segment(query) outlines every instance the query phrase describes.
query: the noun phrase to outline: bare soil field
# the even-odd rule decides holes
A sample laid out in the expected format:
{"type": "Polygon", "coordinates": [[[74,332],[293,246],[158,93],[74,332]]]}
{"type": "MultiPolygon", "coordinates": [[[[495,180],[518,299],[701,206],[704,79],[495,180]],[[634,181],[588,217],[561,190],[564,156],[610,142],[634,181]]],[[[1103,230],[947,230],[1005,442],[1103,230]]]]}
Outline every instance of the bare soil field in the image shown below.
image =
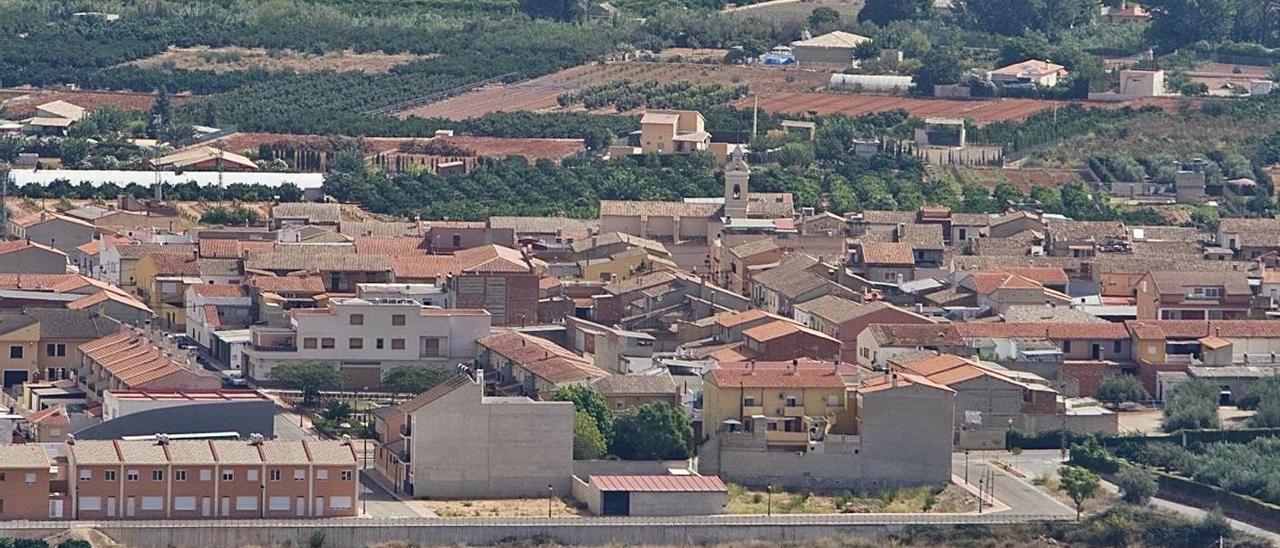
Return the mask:
{"type": "Polygon", "coordinates": [[[993,188],[1002,182],[1010,182],[1025,194],[1030,192],[1031,187],[1038,186],[1049,188],[1056,188],[1082,179],[1075,170],[1061,169],[1024,169],[1002,168],[965,168],[960,170],[961,175],[967,179],[976,181],[989,188],[993,188]]]}
{"type": "MultiPolygon", "coordinates": [[[[102,106],[114,106],[125,110],[139,112],[151,110],[155,100],[155,94],[132,92],[71,90],[67,89],[49,90],[25,88],[0,88],[0,103],[12,118],[23,118],[32,116],[37,106],[46,103],[61,100],[92,110],[102,106]]],[[[170,104],[177,106],[195,98],[193,95],[170,95],[170,104]]]]}
{"type": "MultiPolygon", "coordinates": [[[[492,499],[470,500],[436,500],[408,501],[407,503],[414,506],[421,505],[443,518],[480,517],[546,517],[548,510],[548,499],[543,498],[535,499],[492,499]]],[[[552,499],[551,512],[554,517],[574,517],[588,515],[584,510],[574,503],[558,497],[552,499]]]]}
{"type": "Polygon", "coordinates": [[[728,85],[747,84],[752,92],[766,96],[777,93],[810,91],[824,87],[829,82],[830,72],[796,68],[684,63],[666,63],[631,61],[601,65],[583,65],[517,84],[495,84],[450,98],[397,113],[401,117],[417,116],[424,118],[437,117],[458,120],[481,116],[492,112],[539,111],[561,110],[555,98],[561,94],[616,80],[646,81],[655,80],[662,83],[681,80],[700,82],[716,82],[728,85]]]}
{"type": "Polygon", "coordinates": [[[863,6],[863,0],[779,0],[746,5],[727,9],[728,12],[768,19],[807,19],[814,9],[820,7],[828,7],[836,10],[841,16],[842,20],[849,21],[856,20],[856,16],[863,6]]]}
{"type": "MultiPolygon", "coordinates": [[[[1066,105],[1068,101],[1009,98],[958,100],[858,94],[842,94],[815,92],[777,93],[761,98],[760,107],[769,112],[797,115],[803,115],[813,109],[818,115],[839,114],[857,116],[898,109],[905,109],[914,117],[942,116],[968,118],[980,126],[1001,121],[1022,120],[1035,113],[1057,106],[1066,105]]],[[[1170,110],[1176,108],[1177,98],[1145,98],[1136,100],[1120,102],[1084,102],[1088,106],[1107,108],[1136,107],[1151,104],[1170,110]]],[[[751,105],[751,99],[744,99],[735,104],[741,109],[751,105]]]]}
{"type": "Polygon", "coordinates": [[[291,70],[302,72],[326,70],[333,70],[338,72],[357,71],[368,73],[385,73],[395,66],[431,57],[411,54],[359,53],[349,50],[318,55],[288,49],[272,50],[261,48],[227,47],[211,48],[204,45],[189,48],[171,47],[165,52],[126,64],[149,68],[161,67],[191,70],[210,70],[216,72],[226,72],[258,68],[272,71],[291,70]]]}

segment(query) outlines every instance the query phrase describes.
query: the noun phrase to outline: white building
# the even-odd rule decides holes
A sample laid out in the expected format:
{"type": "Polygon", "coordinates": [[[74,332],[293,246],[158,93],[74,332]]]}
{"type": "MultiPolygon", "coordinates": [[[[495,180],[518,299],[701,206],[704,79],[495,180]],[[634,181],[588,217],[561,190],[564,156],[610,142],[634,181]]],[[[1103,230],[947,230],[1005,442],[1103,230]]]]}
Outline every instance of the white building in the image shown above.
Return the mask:
{"type": "Polygon", "coordinates": [[[305,361],[336,363],[342,368],[348,387],[371,387],[380,384],[385,373],[400,367],[429,365],[441,367],[473,362],[478,352],[476,340],[489,334],[492,316],[483,309],[439,309],[400,299],[386,301],[355,298],[335,298],[324,308],[287,310],[288,325],[256,325],[251,327],[252,344],[245,349],[247,377],[270,381],[272,368],[280,365],[305,361]]]}

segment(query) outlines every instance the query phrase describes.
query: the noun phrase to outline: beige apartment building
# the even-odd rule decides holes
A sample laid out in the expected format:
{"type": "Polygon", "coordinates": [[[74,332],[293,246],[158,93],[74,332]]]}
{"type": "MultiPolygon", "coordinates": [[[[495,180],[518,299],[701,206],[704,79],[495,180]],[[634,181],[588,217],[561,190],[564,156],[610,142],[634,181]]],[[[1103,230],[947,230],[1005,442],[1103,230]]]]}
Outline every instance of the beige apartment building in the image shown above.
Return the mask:
{"type": "Polygon", "coordinates": [[[88,440],[69,441],[66,446],[71,505],[69,519],[166,519],[344,517],[357,515],[358,490],[358,459],[349,441],[227,440],[160,440],[150,441],[88,440]]]}
{"type": "Polygon", "coordinates": [[[491,317],[487,311],[479,309],[443,309],[425,306],[413,301],[400,299],[389,300],[349,298],[334,298],[323,308],[287,310],[287,325],[256,325],[251,327],[251,343],[246,349],[246,374],[253,379],[270,381],[272,369],[281,365],[306,361],[337,363],[344,372],[347,384],[352,388],[372,387],[380,384],[384,374],[398,367],[432,365],[441,367],[473,362],[478,352],[476,340],[490,333],[491,317]]]}

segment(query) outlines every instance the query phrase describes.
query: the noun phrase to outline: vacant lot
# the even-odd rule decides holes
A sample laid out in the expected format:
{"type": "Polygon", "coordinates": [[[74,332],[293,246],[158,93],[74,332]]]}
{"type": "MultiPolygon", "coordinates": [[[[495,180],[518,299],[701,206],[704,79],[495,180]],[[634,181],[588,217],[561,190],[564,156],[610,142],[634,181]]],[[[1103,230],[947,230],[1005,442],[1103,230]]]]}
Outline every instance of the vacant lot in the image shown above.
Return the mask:
{"type": "Polygon", "coordinates": [[[863,4],[863,0],[780,0],[747,5],[727,10],[738,14],[754,16],[767,19],[790,19],[805,20],[817,7],[828,7],[836,10],[844,21],[854,21],[863,4]]]}
{"type": "MultiPolygon", "coordinates": [[[[423,505],[441,518],[482,517],[546,517],[548,509],[548,498],[536,499],[494,499],[472,500],[438,500],[408,501],[412,505],[423,505]]],[[[554,517],[578,516],[587,515],[586,511],[572,502],[557,498],[552,498],[551,513],[554,517]]]]}
{"type": "Polygon", "coordinates": [[[766,491],[749,489],[738,485],[730,485],[729,492],[730,500],[726,512],[732,514],[765,514],[771,511],[780,514],[867,513],[958,513],[976,510],[977,500],[969,493],[954,484],[940,490],[924,487],[889,491],[876,495],[847,492],[840,494],[816,494],[805,492],[780,492],[769,495],[766,491]]]}
{"type": "Polygon", "coordinates": [[[223,72],[259,68],[273,71],[292,70],[302,72],[326,70],[343,71],[359,71],[369,73],[385,73],[394,66],[430,57],[410,54],[358,53],[350,50],[316,55],[288,49],[270,50],[259,48],[227,47],[217,48],[199,46],[188,48],[170,47],[166,52],[128,63],[134,65],[149,68],[166,68],[223,72]]]}
{"type": "Polygon", "coordinates": [[[556,99],[560,94],[576,91],[592,85],[619,80],[643,81],[654,80],[661,83],[683,80],[702,83],[713,82],[729,85],[747,84],[751,93],[760,93],[764,97],[777,93],[810,91],[823,88],[829,80],[829,72],[796,68],[731,65],[629,61],[602,65],[583,65],[517,84],[496,84],[433,103],[397,113],[402,117],[415,116],[426,118],[437,117],[460,120],[500,111],[552,111],[560,109],[556,99]]]}

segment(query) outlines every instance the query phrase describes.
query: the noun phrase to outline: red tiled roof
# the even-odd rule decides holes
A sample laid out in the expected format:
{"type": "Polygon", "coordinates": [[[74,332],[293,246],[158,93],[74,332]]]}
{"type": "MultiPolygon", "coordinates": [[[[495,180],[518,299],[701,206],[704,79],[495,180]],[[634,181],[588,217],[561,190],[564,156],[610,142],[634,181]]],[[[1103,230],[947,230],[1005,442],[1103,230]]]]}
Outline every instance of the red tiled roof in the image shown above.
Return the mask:
{"type": "Polygon", "coordinates": [[[957,356],[944,354],[939,356],[918,362],[912,363],[906,366],[909,370],[939,384],[948,386],[983,376],[988,376],[1009,383],[1022,385],[1007,376],[968,360],[957,356]]]}
{"type": "Polygon", "coordinates": [[[864,393],[871,393],[907,387],[915,385],[928,387],[950,392],[955,392],[951,388],[937,383],[917,374],[901,372],[894,372],[889,375],[877,375],[865,380],[857,391],[864,393]]]}
{"type": "Polygon", "coordinates": [[[799,368],[795,370],[770,368],[743,369],[739,368],[716,368],[709,373],[709,377],[716,386],[724,388],[732,387],[759,388],[843,388],[845,384],[842,376],[829,369],[799,368]]]}
{"type": "Polygon", "coordinates": [[[957,332],[954,324],[872,324],[867,328],[875,339],[882,344],[890,346],[910,346],[929,347],[941,345],[946,346],[957,346],[965,344],[964,340],[957,332]]]}
{"type": "Polygon", "coordinates": [[[441,279],[449,275],[454,275],[461,272],[461,267],[457,259],[452,255],[420,255],[416,256],[400,256],[394,257],[394,273],[397,279],[441,279]]]}
{"type": "Polygon", "coordinates": [[[25,420],[33,424],[38,424],[55,418],[60,422],[63,420],[69,420],[63,404],[57,404],[41,411],[30,413],[25,416],[25,420]]]}
{"type": "Polygon", "coordinates": [[[531,270],[522,253],[518,250],[493,244],[458,251],[454,254],[463,272],[527,272],[531,270]]]}
{"type": "Polygon", "coordinates": [[[717,316],[716,323],[722,327],[731,328],[749,322],[772,316],[763,310],[755,309],[751,309],[741,312],[717,316]]]}
{"type": "Polygon", "coordinates": [[[356,253],[367,254],[381,254],[396,257],[422,255],[428,254],[424,247],[425,241],[422,237],[398,236],[356,236],[354,245],[356,253]]]}
{"type": "Polygon", "coordinates": [[[674,492],[727,492],[727,486],[717,476],[671,475],[592,475],[589,479],[590,483],[594,485],[601,491],[674,492]]]}
{"type": "Polygon", "coordinates": [[[205,297],[218,297],[225,298],[246,297],[247,293],[246,289],[243,285],[221,284],[199,284],[191,286],[191,290],[197,295],[205,297]]]}
{"type": "Polygon", "coordinates": [[[198,246],[200,258],[216,258],[227,259],[242,258],[251,252],[271,252],[275,250],[276,242],[272,241],[249,241],[220,238],[206,238],[200,240],[198,246]]]}
{"type": "Polygon", "coordinates": [[[582,380],[590,380],[606,376],[606,372],[579,355],[548,340],[536,336],[515,332],[503,332],[488,335],[477,340],[477,343],[495,353],[502,355],[527,371],[552,383],[572,382],[582,380]]]}
{"type": "Polygon", "coordinates": [[[748,329],[743,332],[743,336],[759,341],[766,341],[782,337],[796,333],[805,333],[812,336],[830,340],[838,343],[839,341],[828,336],[820,332],[813,330],[792,321],[784,320],[777,320],[753,327],[748,329]]]}
{"type": "Polygon", "coordinates": [[[1001,267],[1000,270],[1026,278],[1044,284],[1050,284],[1059,285],[1069,283],[1069,278],[1064,269],[1052,267],[1001,267]]]}
{"type": "Polygon", "coordinates": [[[896,242],[863,242],[861,246],[862,252],[862,263],[870,264],[914,265],[914,258],[912,246],[908,243],[896,242]]]}
{"type": "MultiPolygon", "coordinates": [[[[0,241],[0,255],[2,255],[30,248],[34,248],[59,254],[66,255],[61,251],[45,245],[25,240],[11,240],[9,241],[0,241]]],[[[95,244],[98,242],[89,242],[95,244]]]]}
{"type": "Polygon", "coordinates": [[[1037,338],[1060,339],[1099,339],[1116,340],[1129,338],[1129,332],[1122,323],[1072,323],[1038,322],[1009,323],[1005,322],[968,322],[952,324],[953,328],[961,338],[1037,338]]]}
{"type": "Polygon", "coordinates": [[[154,265],[156,274],[163,275],[200,276],[199,264],[196,258],[190,255],[184,254],[160,253],[152,253],[143,258],[149,258],[154,265]]]}
{"type": "Polygon", "coordinates": [[[323,280],[317,275],[293,276],[275,276],[259,275],[250,277],[247,283],[249,287],[254,287],[264,292],[291,293],[307,293],[318,294],[326,292],[323,280]]]}
{"type": "Polygon", "coordinates": [[[1124,324],[1142,339],[1170,338],[1175,339],[1198,339],[1210,336],[1222,338],[1280,338],[1280,321],[1272,320],[1130,320],[1124,324]]]}

